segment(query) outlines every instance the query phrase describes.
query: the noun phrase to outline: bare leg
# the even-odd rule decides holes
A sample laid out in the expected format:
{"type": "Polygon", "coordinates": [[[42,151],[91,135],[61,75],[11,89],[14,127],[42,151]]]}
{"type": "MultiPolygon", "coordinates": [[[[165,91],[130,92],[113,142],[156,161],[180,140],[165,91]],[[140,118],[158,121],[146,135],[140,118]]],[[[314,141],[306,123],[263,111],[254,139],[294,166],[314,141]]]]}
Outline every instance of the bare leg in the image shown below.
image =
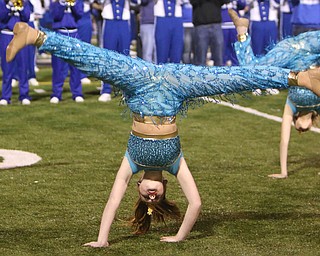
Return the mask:
{"type": "Polygon", "coordinates": [[[6,61],[9,62],[13,60],[16,55],[21,49],[27,45],[33,45],[40,46],[43,42],[45,38],[45,34],[42,32],[32,28],[27,23],[19,22],[14,26],[13,34],[14,32],[14,36],[12,40],[8,46],[6,52],[6,61]]]}

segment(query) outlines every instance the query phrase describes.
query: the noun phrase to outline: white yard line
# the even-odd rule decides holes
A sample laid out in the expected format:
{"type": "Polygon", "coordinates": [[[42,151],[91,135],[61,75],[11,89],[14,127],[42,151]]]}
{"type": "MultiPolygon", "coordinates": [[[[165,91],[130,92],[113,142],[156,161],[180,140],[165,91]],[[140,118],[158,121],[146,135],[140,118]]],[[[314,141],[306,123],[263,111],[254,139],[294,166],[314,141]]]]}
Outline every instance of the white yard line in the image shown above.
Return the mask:
{"type": "MultiPolygon", "coordinates": [[[[225,106],[248,113],[258,116],[281,123],[283,118],[264,113],[251,108],[245,107],[227,102],[215,100],[215,99],[207,97],[204,97],[203,99],[209,102],[216,103],[225,106]]],[[[311,131],[318,133],[320,133],[320,129],[312,126],[311,131]]]]}

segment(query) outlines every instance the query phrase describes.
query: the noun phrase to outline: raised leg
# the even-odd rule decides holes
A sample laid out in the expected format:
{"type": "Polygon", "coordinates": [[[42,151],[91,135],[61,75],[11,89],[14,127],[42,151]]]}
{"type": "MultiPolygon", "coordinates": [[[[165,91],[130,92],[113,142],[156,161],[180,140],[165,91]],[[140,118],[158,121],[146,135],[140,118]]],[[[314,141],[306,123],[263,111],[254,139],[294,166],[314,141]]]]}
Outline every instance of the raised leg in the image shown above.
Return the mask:
{"type": "Polygon", "coordinates": [[[21,49],[27,45],[32,45],[41,46],[41,45],[45,39],[45,34],[42,32],[31,27],[26,23],[20,22],[18,22],[14,27],[13,34],[14,32],[14,36],[12,40],[8,46],[6,50],[6,61],[9,62],[13,60],[16,55],[21,49]]]}
{"type": "Polygon", "coordinates": [[[232,9],[228,9],[228,13],[231,18],[233,22],[236,27],[236,28],[238,35],[239,36],[247,33],[248,31],[249,24],[249,20],[245,18],[241,18],[239,17],[237,12],[236,11],[232,9]]]}

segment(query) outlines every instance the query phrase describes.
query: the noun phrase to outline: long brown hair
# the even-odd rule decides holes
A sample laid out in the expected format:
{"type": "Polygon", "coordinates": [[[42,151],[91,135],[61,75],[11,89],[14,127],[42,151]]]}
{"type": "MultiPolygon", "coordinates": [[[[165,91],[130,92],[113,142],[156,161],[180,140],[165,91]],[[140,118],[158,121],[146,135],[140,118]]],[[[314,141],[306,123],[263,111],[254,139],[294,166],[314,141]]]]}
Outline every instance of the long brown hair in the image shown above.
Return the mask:
{"type": "Polygon", "coordinates": [[[134,234],[145,234],[149,230],[152,220],[159,222],[165,222],[165,217],[176,219],[180,219],[181,215],[180,216],[180,211],[175,202],[170,201],[165,198],[165,190],[163,196],[158,202],[149,203],[144,201],[139,197],[139,198],[135,206],[135,216],[131,222],[134,229],[134,234]]]}

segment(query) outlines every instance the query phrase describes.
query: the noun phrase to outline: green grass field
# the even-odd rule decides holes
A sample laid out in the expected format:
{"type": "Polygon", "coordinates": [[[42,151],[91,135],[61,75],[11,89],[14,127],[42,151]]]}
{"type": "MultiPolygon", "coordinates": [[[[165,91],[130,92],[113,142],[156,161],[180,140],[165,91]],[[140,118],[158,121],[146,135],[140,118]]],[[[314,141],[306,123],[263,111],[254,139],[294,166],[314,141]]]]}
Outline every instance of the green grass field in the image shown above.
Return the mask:
{"type": "MultiPolygon", "coordinates": [[[[180,243],[160,243],[160,236],[175,234],[180,223],[168,221],[166,226],[158,224],[154,225],[148,234],[141,236],[132,235],[132,229],[128,224],[137,195],[135,182],[139,177],[134,177],[119,210],[110,234],[110,247],[101,249],[82,247],[83,243],[95,240],[99,230],[100,218],[118,168],[124,154],[131,124],[128,109],[120,103],[120,97],[114,97],[110,103],[103,104],[97,101],[99,92],[95,89],[99,82],[84,87],[85,102],[81,104],[72,102],[68,84],[65,88],[64,100],[57,105],[49,104],[49,98],[51,93],[50,78],[50,69],[42,68],[38,76],[45,93],[37,95],[31,86],[32,105],[23,107],[17,100],[19,91],[15,87],[12,105],[0,108],[0,148],[21,150],[35,153],[42,157],[42,161],[33,166],[0,171],[1,198],[0,203],[0,256],[107,255],[211,255],[223,256],[234,255],[280,256],[289,255],[313,256],[320,255],[320,184],[319,165],[320,153],[319,144],[320,134],[310,132],[300,135],[293,130],[289,151],[289,178],[282,180],[271,179],[266,176],[271,173],[280,172],[278,150],[280,131],[280,123],[214,104],[209,104],[189,110],[186,118],[178,118],[182,145],[185,157],[199,188],[203,204],[202,213],[187,240],[180,243]]],[[[237,95],[238,103],[274,115],[281,116],[287,92],[282,92],[276,96],[256,97],[249,95],[249,100],[237,95]]],[[[167,197],[177,202],[183,212],[186,208],[186,202],[175,179],[167,175],[169,181],[167,197]]]]}

